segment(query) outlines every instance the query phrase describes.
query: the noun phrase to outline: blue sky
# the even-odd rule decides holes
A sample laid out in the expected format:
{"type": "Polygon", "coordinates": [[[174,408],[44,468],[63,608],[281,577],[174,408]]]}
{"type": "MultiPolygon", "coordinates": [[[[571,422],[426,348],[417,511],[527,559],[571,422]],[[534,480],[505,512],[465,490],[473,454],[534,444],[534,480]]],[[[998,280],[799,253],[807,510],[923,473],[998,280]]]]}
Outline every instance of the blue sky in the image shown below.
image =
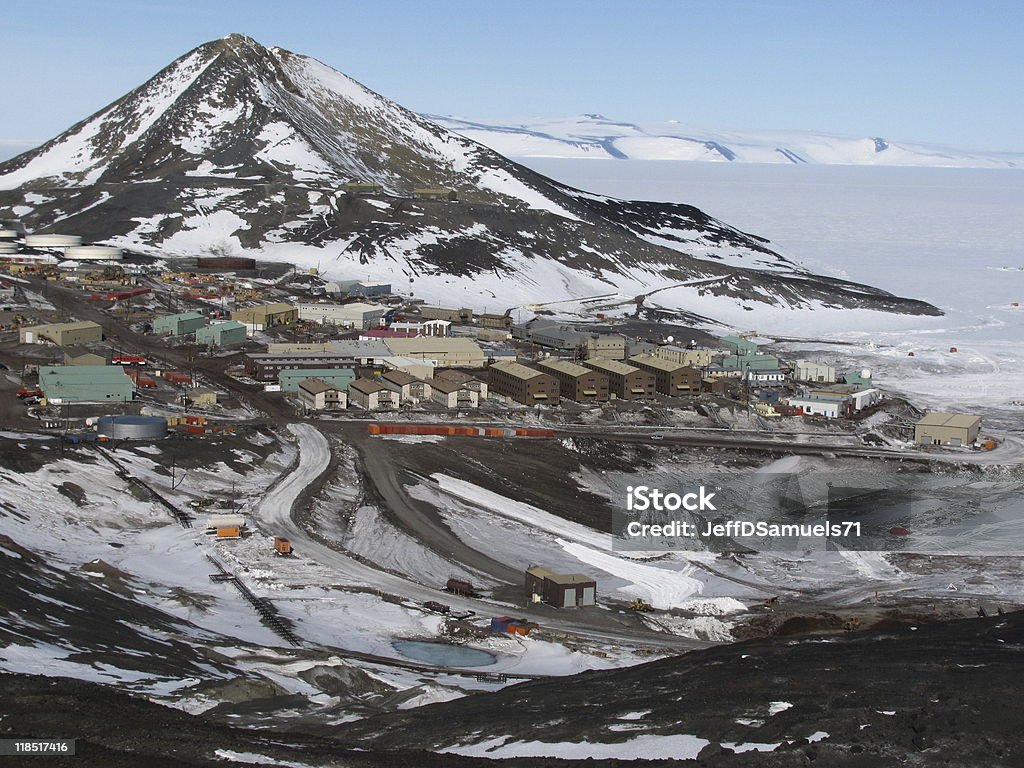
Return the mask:
{"type": "Polygon", "coordinates": [[[1024,27],[1024,3],[911,0],[872,2],[813,0],[673,0],[564,1],[298,0],[292,2],[215,0],[4,0],[4,23],[0,31],[4,70],[0,138],[46,139],[145,81],[169,61],[200,43],[235,32],[316,57],[413,110],[478,118],[556,117],[593,111],[627,121],[679,120],[717,129],[800,129],[945,144],[970,149],[1024,151],[1024,106],[1019,34],[1024,27]]]}

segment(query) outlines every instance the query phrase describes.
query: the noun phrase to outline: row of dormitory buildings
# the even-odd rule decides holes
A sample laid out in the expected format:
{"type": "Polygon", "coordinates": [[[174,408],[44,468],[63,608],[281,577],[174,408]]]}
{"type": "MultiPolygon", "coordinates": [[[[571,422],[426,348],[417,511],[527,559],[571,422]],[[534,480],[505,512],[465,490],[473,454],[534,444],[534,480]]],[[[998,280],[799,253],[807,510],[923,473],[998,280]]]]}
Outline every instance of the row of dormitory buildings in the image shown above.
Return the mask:
{"type": "Polygon", "coordinates": [[[389,369],[375,376],[367,375],[357,376],[353,370],[346,370],[308,378],[301,376],[288,377],[295,386],[286,386],[282,382],[282,390],[294,391],[300,405],[307,411],[324,411],[343,410],[350,406],[369,411],[395,410],[405,404],[433,403],[447,409],[467,410],[477,408],[488,395],[488,383],[459,371],[446,369],[437,371],[431,380],[420,379],[400,369],[389,369]]]}

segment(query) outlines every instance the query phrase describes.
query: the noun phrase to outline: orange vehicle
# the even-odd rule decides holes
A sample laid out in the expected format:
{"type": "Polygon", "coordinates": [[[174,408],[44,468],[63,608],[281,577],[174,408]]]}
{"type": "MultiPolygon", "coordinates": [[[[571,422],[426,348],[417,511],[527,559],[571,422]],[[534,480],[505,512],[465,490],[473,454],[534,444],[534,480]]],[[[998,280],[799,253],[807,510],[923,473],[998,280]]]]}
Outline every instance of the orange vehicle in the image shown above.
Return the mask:
{"type": "Polygon", "coordinates": [[[290,541],[288,538],[281,536],[274,536],[274,547],[276,555],[292,555],[292,546],[290,541]]]}

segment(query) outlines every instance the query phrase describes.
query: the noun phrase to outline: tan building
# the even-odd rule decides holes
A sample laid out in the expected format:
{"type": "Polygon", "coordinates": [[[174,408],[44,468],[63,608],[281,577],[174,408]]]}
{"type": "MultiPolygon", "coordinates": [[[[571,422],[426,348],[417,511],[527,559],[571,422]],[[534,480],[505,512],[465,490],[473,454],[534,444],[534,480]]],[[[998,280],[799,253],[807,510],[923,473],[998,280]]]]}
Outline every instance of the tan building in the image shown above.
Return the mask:
{"type": "Polygon", "coordinates": [[[380,358],[380,362],[384,370],[397,370],[402,371],[420,380],[428,381],[433,378],[435,370],[434,364],[430,361],[406,357],[394,356],[380,358]]]}
{"type": "Polygon", "coordinates": [[[187,396],[195,406],[216,406],[218,402],[218,395],[215,390],[203,388],[195,388],[188,391],[187,396]]]}
{"type": "Polygon", "coordinates": [[[330,353],[334,350],[331,343],[298,343],[276,342],[267,345],[267,354],[274,354],[281,355],[305,353],[319,354],[330,353]]]}
{"type": "Polygon", "coordinates": [[[656,390],[659,394],[670,396],[677,396],[700,392],[701,388],[702,374],[697,368],[680,363],[673,362],[651,355],[637,355],[630,358],[628,362],[640,369],[654,374],[656,390]]]}
{"type": "Polygon", "coordinates": [[[600,402],[609,400],[609,380],[606,374],[566,360],[548,359],[539,363],[539,368],[555,377],[559,381],[560,396],[579,402],[600,402]]]}
{"type": "Polygon", "coordinates": [[[239,309],[232,312],[231,319],[245,325],[250,336],[257,331],[262,331],[277,326],[294,324],[298,319],[298,308],[283,302],[278,302],[239,309]]]}
{"type": "Polygon", "coordinates": [[[711,366],[712,362],[713,350],[705,347],[700,347],[692,349],[669,345],[656,348],[653,353],[656,357],[701,369],[711,366]]]}
{"type": "Polygon", "coordinates": [[[603,358],[596,358],[584,361],[584,366],[608,375],[610,393],[619,399],[636,399],[653,398],[655,394],[655,374],[622,362],[603,358]]]}
{"type": "Polygon", "coordinates": [[[511,328],[513,323],[511,316],[507,314],[493,314],[485,313],[477,316],[477,322],[481,328],[490,329],[502,329],[507,330],[511,328]]]}
{"type": "Polygon", "coordinates": [[[488,342],[500,342],[508,339],[510,335],[509,331],[506,329],[479,328],[476,333],[476,339],[488,342]]]}
{"type": "Polygon", "coordinates": [[[83,344],[102,342],[103,336],[102,327],[97,323],[89,321],[49,324],[19,328],[19,341],[23,344],[42,344],[51,343],[65,347],[83,344]]]}
{"type": "Polygon", "coordinates": [[[435,380],[441,380],[458,384],[466,388],[479,393],[481,400],[485,400],[488,396],[488,383],[461,371],[449,369],[438,370],[435,376],[435,380]]]}
{"type": "Polygon", "coordinates": [[[431,386],[431,400],[446,408],[456,409],[479,408],[480,393],[469,388],[463,383],[439,379],[435,379],[431,386]]]}
{"type": "Polygon", "coordinates": [[[306,409],[312,411],[325,411],[344,410],[347,406],[347,393],[319,378],[310,378],[299,382],[297,388],[299,402],[306,409]]]}
{"type": "Polygon", "coordinates": [[[523,365],[517,362],[496,362],[489,367],[491,392],[504,396],[525,405],[534,405],[539,404],[558,405],[560,392],[558,380],[550,374],[523,365]]]}
{"type": "Polygon", "coordinates": [[[72,347],[64,350],[63,357],[63,361],[64,365],[106,365],[107,361],[105,357],[96,354],[84,349],[72,347]]]}
{"type": "Polygon", "coordinates": [[[441,320],[453,323],[465,323],[472,322],[474,315],[472,309],[468,308],[447,308],[435,306],[421,305],[419,308],[421,318],[428,320],[441,320]]]}
{"type": "Polygon", "coordinates": [[[362,409],[374,411],[379,410],[390,410],[397,409],[399,405],[399,398],[398,394],[388,389],[381,383],[373,379],[360,378],[348,385],[348,397],[351,404],[362,409]]]}
{"type": "Polygon", "coordinates": [[[582,346],[585,358],[603,358],[613,360],[623,360],[626,352],[626,341],[624,336],[613,334],[593,334],[588,337],[582,346]]]}
{"type": "Polygon", "coordinates": [[[430,399],[431,393],[431,385],[401,370],[388,370],[380,375],[380,382],[390,390],[398,394],[400,403],[409,402],[415,403],[430,399]]]}
{"type": "Polygon", "coordinates": [[[915,442],[920,445],[969,446],[978,440],[981,424],[981,417],[962,414],[928,412],[915,426],[915,442]]]}
{"type": "Polygon", "coordinates": [[[438,368],[450,367],[483,368],[486,362],[484,354],[479,345],[472,339],[453,337],[418,337],[405,339],[393,338],[384,339],[384,342],[393,355],[435,361],[438,368]]]}

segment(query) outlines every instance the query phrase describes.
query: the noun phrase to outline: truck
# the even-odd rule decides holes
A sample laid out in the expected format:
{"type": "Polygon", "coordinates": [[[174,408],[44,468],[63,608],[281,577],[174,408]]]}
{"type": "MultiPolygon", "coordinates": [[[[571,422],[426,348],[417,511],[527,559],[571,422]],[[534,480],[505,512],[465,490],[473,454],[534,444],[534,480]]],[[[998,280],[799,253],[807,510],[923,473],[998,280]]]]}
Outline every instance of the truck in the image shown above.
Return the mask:
{"type": "Polygon", "coordinates": [[[476,591],[472,582],[468,580],[455,577],[450,577],[446,583],[445,591],[453,594],[471,597],[480,597],[480,594],[476,591]]]}

